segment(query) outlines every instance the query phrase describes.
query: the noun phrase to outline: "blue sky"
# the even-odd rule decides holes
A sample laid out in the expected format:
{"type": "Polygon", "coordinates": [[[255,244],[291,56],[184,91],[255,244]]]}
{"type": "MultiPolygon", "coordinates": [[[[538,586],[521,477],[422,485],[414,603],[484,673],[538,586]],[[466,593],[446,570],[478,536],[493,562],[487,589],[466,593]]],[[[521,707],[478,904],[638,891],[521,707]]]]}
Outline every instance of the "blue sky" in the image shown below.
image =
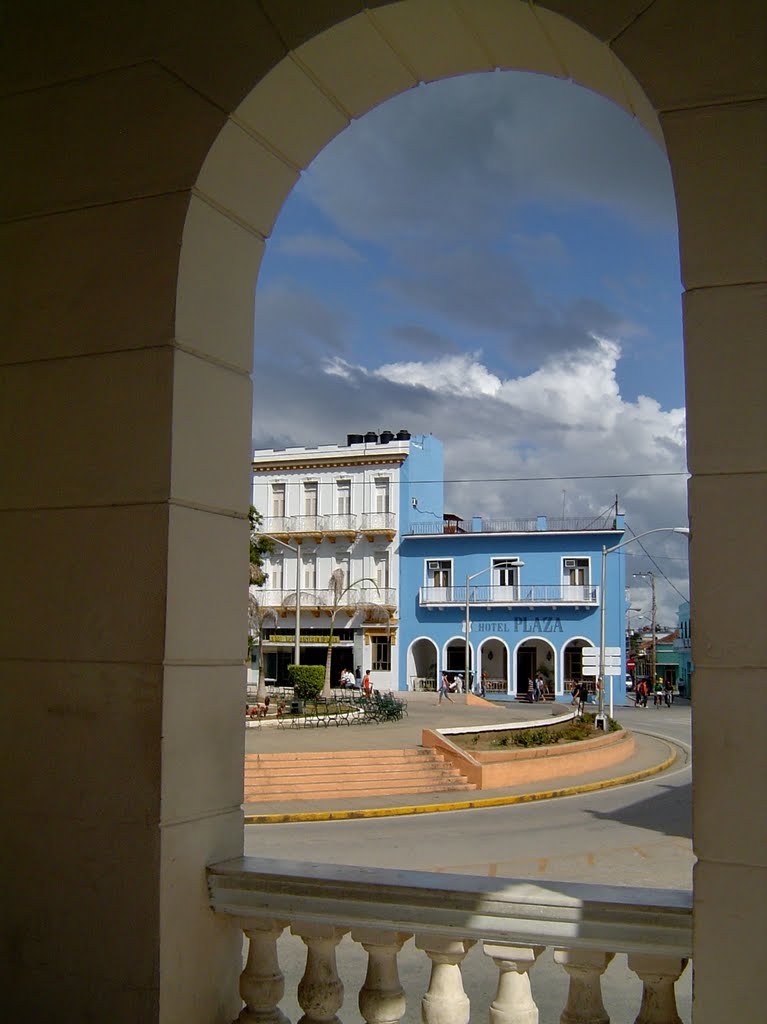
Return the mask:
{"type": "MultiPolygon", "coordinates": [[[[527,73],[504,72],[451,79],[405,92],[355,122],[320,153],[289,196],[266,249],[256,295],[254,446],[344,442],[346,433],[387,428],[435,433],[446,445],[448,507],[462,515],[589,514],[609,506],[617,491],[633,531],[686,523],[686,492],[685,471],[684,396],[679,268],[673,190],[666,156],[640,125],[607,100],[570,83],[527,73]],[[484,483],[490,478],[507,477],[505,485],[484,483]]],[[[687,594],[684,540],[650,537],[646,546],[682,593],[687,594]]],[[[658,585],[664,617],[672,622],[680,594],[658,585]]],[[[639,549],[630,559],[629,572],[654,568],[639,549]]],[[[644,608],[644,589],[631,599],[644,608]]]]}

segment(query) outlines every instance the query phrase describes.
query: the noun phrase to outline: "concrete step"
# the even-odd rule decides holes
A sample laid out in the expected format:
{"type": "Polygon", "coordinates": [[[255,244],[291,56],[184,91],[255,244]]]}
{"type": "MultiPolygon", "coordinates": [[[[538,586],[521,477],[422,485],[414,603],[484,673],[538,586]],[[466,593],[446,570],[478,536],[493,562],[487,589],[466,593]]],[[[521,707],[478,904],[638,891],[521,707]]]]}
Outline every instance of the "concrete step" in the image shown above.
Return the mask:
{"type": "Polygon", "coordinates": [[[423,748],[413,748],[402,750],[344,751],[259,755],[248,755],[245,762],[245,803],[286,800],[327,798],[336,792],[339,797],[350,795],[369,795],[373,796],[441,792],[461,792],[476,789],[435,751],[423,748]]]}

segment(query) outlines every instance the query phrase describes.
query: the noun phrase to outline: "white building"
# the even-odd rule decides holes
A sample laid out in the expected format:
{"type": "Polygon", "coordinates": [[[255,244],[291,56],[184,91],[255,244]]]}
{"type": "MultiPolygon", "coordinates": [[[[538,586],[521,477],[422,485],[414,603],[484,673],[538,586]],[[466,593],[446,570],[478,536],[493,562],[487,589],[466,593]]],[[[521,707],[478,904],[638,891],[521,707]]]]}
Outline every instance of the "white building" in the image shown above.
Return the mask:
{"type": "Polygon", "coordinates": [[[411,437],[408,431],[372,433],[348,435],[346,445],[256,450],[253,456],[253,505],[263,517],[262,531],[276,542],[265,566],[268,579],[264,588],[253,588],[263,606],[274,608],[276,623],[264,629],[265,676],[282,682],[294,657],[295,638],[298,633],[302,664],[324,664],[331,622],[334,630],[333,684],[343,668],[370,670],[376,689],[397,689],[396,660],[391,654],[397,639],[398,607],[398,549],[401,523],[412,513],[442,517],[442,506],[430,509],[430,500],[442,475],[442,446],[431,436],[411,437]],[[341,568],[347,588],[340,602],[334,602],[329,586],[332,573],[341,568]]]}

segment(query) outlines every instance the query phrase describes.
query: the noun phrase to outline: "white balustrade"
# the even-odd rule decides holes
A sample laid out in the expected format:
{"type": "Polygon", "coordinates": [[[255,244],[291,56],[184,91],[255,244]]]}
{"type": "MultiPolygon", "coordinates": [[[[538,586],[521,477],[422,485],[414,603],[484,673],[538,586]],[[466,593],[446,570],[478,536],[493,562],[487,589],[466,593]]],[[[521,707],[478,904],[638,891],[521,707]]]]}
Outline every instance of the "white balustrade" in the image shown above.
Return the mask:
{"type": "Polygon", "coordinates": [[[615,954],[598,952],[593,950],[579,950],[554,950],[554,960],[563,966],[570,978],[567,1004],[560,1019],[560,1024],[611,1024],[602,1000],[601,985],[601,978],[615,954]]]}
{"type": "Polygon", "coordinates": [[[682,1024],[677,1011],[674,986],[687,964],[687,959],[650,955],[633,954],[628,956],[628,965],[643,982],[642,1003],[635,1024],[682,1024]]]}
{"type": "Polygon", "coordinates": [[[538,1024],[539,1016],[537,1007],[533,999],[529,975],[530,969],[546,947],[540,946],[520,947],[486,943],[483,946],[485,954],[491,957],[499,970],[498,988],[489,1013],[490,1024],[538,1024]]]}
{"type": "Polygon", "coordinates": [[[291,932],[302,939],[307,951],[305,971],[295,990],[304,1015],[299,1024],[337,1024],[345,990],[336,965],[336,948],[345,933],[367,953],[367,973],[358,995],[359,1011],[367,1024],[398,1024],[406,1014],[406,1002],[397,967],[402,946],[414,934],[416,947],[431,965],[430,981],[420,1003],[423,1024],[468,1024],[471,1011],[461,972],[471,972],[470,949],[477,941],[498,970],[497,989],[490,1005],[472,1007],[475,1022],[488,1013],[490,1024],[540,1024],[536,999],[536,962],[546,947],[553,949],[554,960],[567,974],[569,987],[559,1024],[610,1024],[601,993],[601,978],[617,953],[627,954],[628,967],[643,983],[636,1024],[679,1024],[674,985],[685,968],[691,948],[691,892],[529,881],[241,858],[211,867],[208,874],[212,909],[242,929],[249,943],[247,960],[239,983],[244,1005],[239,1024],[287,1024],[279,1005],[286,987],[277,957],[278,941],[289,921],[291,932]]]}

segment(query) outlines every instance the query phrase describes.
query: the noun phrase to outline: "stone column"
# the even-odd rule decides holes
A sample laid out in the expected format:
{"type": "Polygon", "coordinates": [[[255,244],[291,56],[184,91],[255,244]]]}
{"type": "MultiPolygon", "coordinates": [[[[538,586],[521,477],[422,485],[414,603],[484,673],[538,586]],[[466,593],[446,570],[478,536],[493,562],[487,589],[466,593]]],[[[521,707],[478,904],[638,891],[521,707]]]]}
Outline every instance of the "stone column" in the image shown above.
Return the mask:
{"type": "Polygon", "coordinates": [[[490,1024],[538,1024],[539,1016],[538,1010],[533,998],[530,984],[529,971],[545,948],[544,946],[521,947],[499,944],[484,943],[483,947],[484,953],[492,958],[499,970],[498,986],[495,997],[490,1007],[489,1016],[490,1024]]]}
{"type": "Polygon", "coordinates": [[[292,933],[301,937],[307,948],[307,959],[304,974],[298,986],[298,1002],[305,1013],[298,1024],[340,1024],[336,1012],[343,1005],[344,987],[338,974],[336,960],[336,947],[348,929],[306,922],[300,922],[291,926],[292,933]]]}
{"type": "Polygon", "coordinates": [[[610,1019],[604,1007],[601,990],[601,977],[616,954],[585,950],[573,950],[557,949],[554,953],[554,961],[563,966],[570,978],[567,1004],[560,1018],[560,1024],[609,1024],[610,1019]]]}
{"type": "Polygon", "coordinates": [[[432,963],[429,987],[422,1000],[422,1019],[425,1024],[468,1024],[470,1016],[470,1002],[463,987],[460,965],[475,941],[455,939],[445,936],[425,934],[416,937],[416,947],[425,951],[432,963]]]}
{"type": "Polygon", "coordinates": [[[368,954],[368,965],[365,981],[359,995],[358,1003],[361,1014],[368,1024],[397,1024],[406,1011],[406,999],[398,975],[397,957],[405,941],[410,938],[411,934],[372,929],[359,928],[352,931],[351,936],[354,941],[360,942],[368,954]]]}
{"type": "Polygon", "coordinates": [[[238,1018],[241,1024],[288,1024],[288,1019],[277,1006],[284,995],[285,980],[279,966],[277,951],[277,940],[287,926],[287,922],[270,920],[251,922],[243,921],[241,925],[249,943],[247,961],[240,978],[239,991],[245,1005],[238,1018]]]}
{"type": "Polygon", "coordinates": [[[643,993],[640,1011],[634,1024],[683,1024],[677,1012],[674,986],[689,961],[681,958],[631,954],[628,958],[628,965],[643,982],[643,993]]]}

